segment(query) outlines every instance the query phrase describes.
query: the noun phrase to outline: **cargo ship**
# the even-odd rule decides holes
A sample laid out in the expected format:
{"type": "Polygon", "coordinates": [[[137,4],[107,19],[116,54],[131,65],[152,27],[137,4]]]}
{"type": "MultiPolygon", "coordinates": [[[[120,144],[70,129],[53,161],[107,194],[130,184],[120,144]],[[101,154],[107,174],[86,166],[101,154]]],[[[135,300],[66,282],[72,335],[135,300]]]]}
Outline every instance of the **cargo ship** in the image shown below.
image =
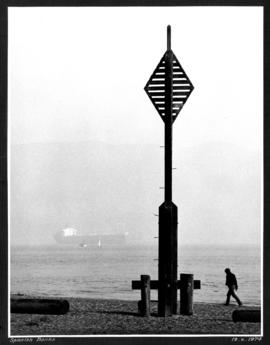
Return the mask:
{"type": "Polygon", "coordinates": [[[66,228],[56,233],[54,237],[56,241],[60,244],[75,245],[82,247],[95,246],[99,247],[104,246],[119,246],[126,245],[126,239],[128,234],[127,232],[123,233],[108,233],[98,234],[84,235],[80,235],[76,229],[72,228],[66,228]]]}

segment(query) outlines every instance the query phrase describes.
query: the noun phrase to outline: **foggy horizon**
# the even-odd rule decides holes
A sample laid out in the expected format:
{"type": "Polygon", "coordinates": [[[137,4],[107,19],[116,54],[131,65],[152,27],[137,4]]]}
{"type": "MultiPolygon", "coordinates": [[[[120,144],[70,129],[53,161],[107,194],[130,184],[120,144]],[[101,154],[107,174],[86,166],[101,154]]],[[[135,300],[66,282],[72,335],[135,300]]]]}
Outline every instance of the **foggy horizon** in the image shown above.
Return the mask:
{"type": "MultiPolygon", "coordinates": [[[[128,232],[128,244],[144,242],[155,245],[158,232],[157,218],[153,215],[158,213],[158,206],[162,203],[164,190],[158,188],[163,185],[164,165],[163,149],[153,144],[144,145],[136,144],[120,145],[91,141],[80,143],[43,143],[14,145],[10,163],[17,175],[10,175],[13,181],[11,213],[16,214],[16,219],[11,221],[11,244],[55,244],[54,234],[66,227],[73,227],[81,234],[120,232],[128,232]],[[108,194],[100,193],[93,185],[99,185],[108,194]],[[141,166],[140,161],[152,162],[146,166],[141,166]],[[122,191],[122,183],[127,183],[126,191],[122,191]],[[36,181],[35,185],[29,189],[31,182],[36,181]],[[106,161],[100,160],[100,156],[106,157],[106,161]],[[25,199],[20,199],[19,195],[23,195],[25,199]],[[125,160],[130,156],[129,163],[125,160]],[[129,198],[129,203],[124,202],[129,198]],[[53,207],[49,204],[53,201],[53,207]]],[[[173,199],[179,206],[179,242],[185,245],[192,244],[254,244],[259,245],[260,237],[256,229],[260,226],[259,211],[253,208],[250,198],[254,205],[259,204],[259,159],[254,149],[243,149],[236,146],[222,143],[206,143],[202,146],[184,147],[174,147],[174,165],[178,167],[174,172],[173,187],[173,199]],[[237,202],[249,211],[244,220],[232,213],[229,194],[237,185],[239,196],[232,202],[236,208],[237,202]],[[233,241],[226,239],[226,233],[238,230],[240,234],[239,239],[235,236],[233,241]],[[213,193],[219,182],[223,194],[219,197],[213,193]],[[195,195],[204,190],[203,202],[197,202],[195,195]],[[216,166],[210,164],[213,156],[216,156],[216,166]],[[223,161],[223,171],[220,177],[219,165],[223,161]],[[221,224],[222,220],[229,225],[227,229],[221,224]],[[219,213],[220,219],[212,217],[215,213],[219,213]],[[224,195],[224,185],[229,190],[224,195]],[[231,171],[233,164],[238,166],[231,171]],[[225,210],[219,209],[222,204],[225,210]],[[226,219],[230,214],[231,220],[226,219]],[[212,202],[219,200],[218,204],[212,202]]]]}
{"type": "Polygon", "coordinates": [[[262,238],[262,166],[263,130],[263,10],[259,8],[161,8],[151,8],[96,8],[9,8],[9,161],[10,244],[54,244],[53,235],[68,225],[77,229],[79,233],[98,232],[128,232],[131,243],[157,243],[154,237],[158,235],[158,208],[164,199],[164,153],[162,148],[164,137],[164,124],[143,89],[166,49],[166,28],[169,23],[172,28],[172,49],[194,86],[194,90],[173,125],[173,166],[173,200],[179,211],[178,242],[182,245],[253,245],[260,245],[262,238]]]}

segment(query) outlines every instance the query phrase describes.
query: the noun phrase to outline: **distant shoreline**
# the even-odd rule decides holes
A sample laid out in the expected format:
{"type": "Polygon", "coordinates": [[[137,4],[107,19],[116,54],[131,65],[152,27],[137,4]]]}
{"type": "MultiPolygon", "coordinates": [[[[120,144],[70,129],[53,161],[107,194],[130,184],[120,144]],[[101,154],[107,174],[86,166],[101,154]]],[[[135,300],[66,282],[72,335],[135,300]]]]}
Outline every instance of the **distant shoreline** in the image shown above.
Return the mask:
{"type": "MultiPolygon", "coordinates": [[[[225,307],[223,304],[205,303],[194,303],[194,314],[190,316],[177,315],[165,318],[157,316],[157,303],[152,301],[151,304],[151,316],[148,318],[138,316],[137,301],[133,301],[110,299],[72,298],[62,298],[68,300],[70,305],[70,311],[65,315],[11,314],[11,336],[32,336],[77,335],[160,335],[178,335],[187,334],[194,335],[198,334],[211,335],[260,335],[261,329],[260,323],[245,323],[232,321],[232,312],[237,309],[246,310],[261,309],[257,306],[247,306],[239,307],[234,304],[225,307]]],[[[21,298],[30,296],[24,296],[12,295],[12,297],[21,298]]]]}
{"type": "MultiPolygon", "coordinates": [[[[114,297],[111,298],[106,296],[107,297],[96,297],[74,296],[62,296],[42,294],[38,295],[30,296],[29,294],[19,293],[12,293],[11,291],[10,296],[12,298],[36,298],[47,299],[45,298],[54,299],[64,299],[70,301],[76,300],[97,301],[102,301],[107,300],[112,302],[116,301],[114,302],[120,301],[130,303],[130,302],[137,303],[140,297],[140,292],[134,293],[134,295],[132,298],[114,297]]],[[[199,301],[195,301],[197,302],[193,302],[197,305],[206,305],[211,306],[222,305],[223,300],[222,302],[221,300],[220,304],[217,302],[199,301]]],[[[261,308],[261,303],[252,303],[246,302],[248,303],[245,303],[244,307],[249,308],[261,308]]],[[[157,299],[153,298],[152,297],[151,301],[153,304],[157,303],[157,299]]],[[[235,304],[231,304],[231,306],[238,306],[235,304]]],[[[233,299],[232,298],[232,303],[235,303],[233,299]]],[[[179,300],[178,301],[180,304],[179,300]]]]}
{"type": "MultiPolygon", "coordinates": [[[[10,294],[11,298],[39,298],[44,299],[48,298],[53,299],[64,299],[72,301],[75,300],[82,300],[98,302],[99,301],[105,301],[103,300],[109,301],[116,302],[118,301],[130,303],[129,302],[137,303],[137,301],[135,298],[131,299],[115,298],[101,298],[103,297],[98,298],[84,297],[80,297],[54,296],[39,295],[31,296],[27,294],[19,293],[12,293],[10,294]]],[[[206,305],[211,306],[211,305],[215,306],[219,305],[219,303],[211,302],[195,302],[196,305],[206,305]]],[[[244,306],[245,307],[256,308],[260,308],[260,304],[249,304],[244,306]]],[[[155,299],[151,299],[151,302],[155,303],[158,301],[155,299]]],[[[231,306],[237,307],[237,305],[232,302],[231,306]]],[[[139,298],[140,294],[138,291],[137,296],[139,300],[139,298]]],[[[221,302],[220,305],[224,305],[221,302]]]]}
{"type": "MultiPolygon", "coordinates": [[[[262,244],[205,244],[186,244],[178,244],[179,248],[183,247],[188,248],[199,248],[197,247],[206,248],[255,248],[259,251],[262,247],[262,244]]],[[[9,243],[10,248],[29,248],[48,247],[65,248],[69,248],[80,249],[79,245],[75,244],[62,244],[58,243],[38,244],[13,244],[9,243]]],[[[154,242],[129,242],[124,245],[112,245],[114,246],[107,245],[103,245],[102,248],[116,248],[139,247],[157,247],[157,244],[154,242]]],[[[100,249],[95,245],[88,245],[86,248],[90,249],[95,248],[100,249]]]]}

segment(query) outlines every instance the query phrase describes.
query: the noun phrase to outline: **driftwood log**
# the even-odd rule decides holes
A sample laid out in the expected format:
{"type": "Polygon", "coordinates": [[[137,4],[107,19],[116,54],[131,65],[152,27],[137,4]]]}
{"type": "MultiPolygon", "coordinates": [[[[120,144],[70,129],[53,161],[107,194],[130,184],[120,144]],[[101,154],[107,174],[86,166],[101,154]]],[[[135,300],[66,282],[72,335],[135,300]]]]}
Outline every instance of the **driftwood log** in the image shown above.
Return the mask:
{"type": "Polygon", "coordinates": [[[234,322],[261,322],[261,314],[260,310],[235,310],[232,314],[232,318],[234,322]]]}
{"type": "Polygon", "coordinates": [[[30,314],[42,314],[61,315],[66,314],[69,310],[69,303],[67,300],[45,299],[11,299],[11,313],[30,314]]]}

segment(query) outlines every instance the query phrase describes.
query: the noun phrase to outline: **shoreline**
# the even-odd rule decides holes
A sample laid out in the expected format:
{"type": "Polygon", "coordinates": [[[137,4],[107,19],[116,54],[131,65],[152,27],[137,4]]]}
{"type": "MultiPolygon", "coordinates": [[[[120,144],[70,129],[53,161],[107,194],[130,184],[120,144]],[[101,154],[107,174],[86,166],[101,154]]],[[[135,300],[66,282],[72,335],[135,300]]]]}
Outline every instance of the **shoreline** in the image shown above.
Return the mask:
{"type": "MultiPolygon", "coordinates": [[[[11,291],[10,296],[12,298],[34,298],[47,299],[76,300],[99,301],[105,301],[103,300],[112,301],[116,301],[128,302],[126,303],[132,302],[137,303],[140,298],[140,292],[139,292],[132,298],[102,297],[95,297],[75,296],[77,297],[71,296],[64,296],[42,294],[32,295],[21,293],[12,293],[11,291]],[[134,298],[136,295],[137,299],[134,298]]],[[[224,303],[220,302],[196,301],[193,303],[197,305],[203,304],[201,305],[222,305],[224,304],[226,299],[224,299],[224,303]]],[[[254,308],[261,309],[261,304],[259,303],[254,303],[248,302],[243,305],[246,309],[250,308],[254,308]]],[[[237,305],[235,301],[231,297],[231,306],[233,306],[237,307],[237,305]]],[[[157,304],[158,300],[154,298],[150,301],[157,304]]],[[[178,303],[180,303],[179,298],[178,299],[178,303]]]]}
{"type": "MultiPolygon", "coordinates": [[[[233,322],[232,317],[233,310],[262,310],[257,306],[243,306],[239,307],[234,304],[226,307],[222,304],[199,302],[194,303],[194,310],[192,316],[186,316],[177,314],[170,317],[159,317],[157,314],[157,301],[151,301],[151,317],[141,317],[138,313],[137,301],[110,299],[82,298],[67,298],[63,297],[58,299],[65,299],[69,301],[70,309],[68,313],[64,315],[20,314],[11,314],[11,323],[10,328],[11,336],[57,336],[62,335],[67,336],[90,335],[112,335],[116,336],[133,335],[176,335],[230,335],[235,336],[237,335],[260,336],[261,332],[261,323],[241,322],[233,322]]],[[[12,298],[41,298],[37,296],[24,296],[18,295],[11,295],[12,298]]]]}

